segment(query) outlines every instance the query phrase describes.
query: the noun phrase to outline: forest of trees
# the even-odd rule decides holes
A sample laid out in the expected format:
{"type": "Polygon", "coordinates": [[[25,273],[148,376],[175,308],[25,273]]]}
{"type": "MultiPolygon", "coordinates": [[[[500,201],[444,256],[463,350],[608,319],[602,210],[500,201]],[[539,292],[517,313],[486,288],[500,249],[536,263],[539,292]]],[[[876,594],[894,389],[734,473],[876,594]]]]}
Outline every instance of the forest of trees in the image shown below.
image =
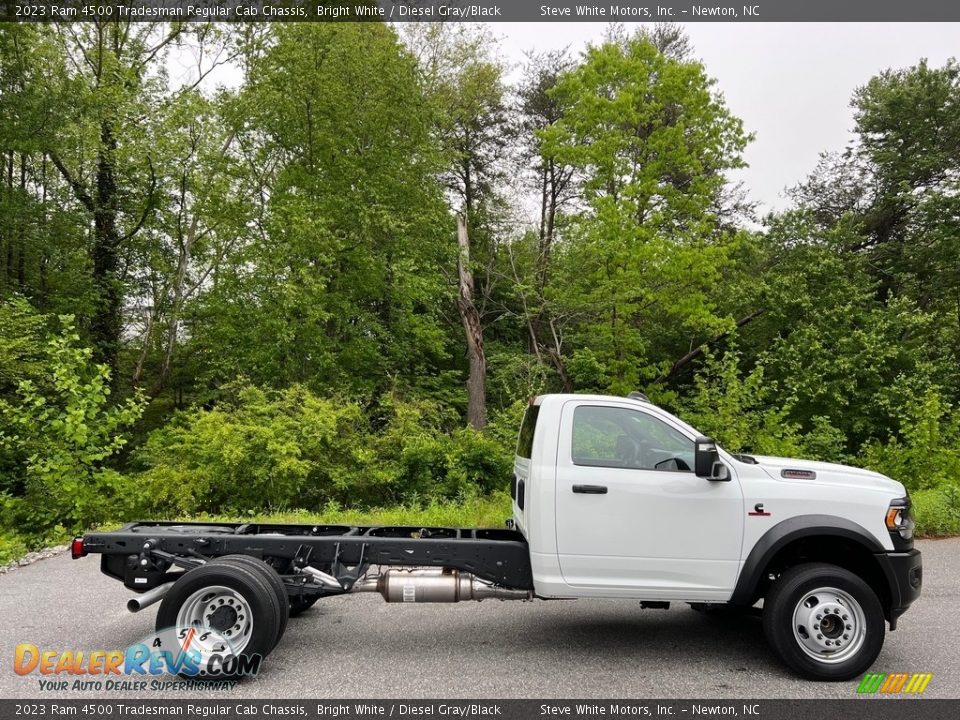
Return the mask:
{"type": "Polygon", "coordinates": [[[810,177],[798,178],[787,209],[761,218],[731,178],[751,140],[679,28],[659,25],[631,33],[616,27],[582,53],[531,53],[520,68],[509,68],[483,26],[363,23],[237,25],[86,23],[0,27],[0,558],[96,524],[133,517],[257,512],[280,508],[383,507],[445,499],[460,502],[502,491],[509,482],[517,424],[529,396],[558,391],[646,394],[731,449],[867,465],[902,481],[911,489],[923,531],[960,532],[960,69],[958,62],[884,70],[852,93],[853,139],[845,150],[824,152],[810,177]]]}

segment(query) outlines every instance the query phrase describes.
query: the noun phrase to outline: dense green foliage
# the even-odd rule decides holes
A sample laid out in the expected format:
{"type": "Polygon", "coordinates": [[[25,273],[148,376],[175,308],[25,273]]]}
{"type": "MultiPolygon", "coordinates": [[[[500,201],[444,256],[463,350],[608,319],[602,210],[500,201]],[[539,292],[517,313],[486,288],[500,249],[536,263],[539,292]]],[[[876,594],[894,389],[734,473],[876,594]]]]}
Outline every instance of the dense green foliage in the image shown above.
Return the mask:
{"type": "Polygon", "coordinates": [[[317,508],[329,504],[370,506],[416,500],[464,497],[501,488],[501,481],[510,472],[510,457],[495,441],[471,429],[457,428],[457,417],[431,401],[405,401],[395,396],[383,396],[374,408],[366,408],[343,398],[320,398],[301,385],[269,392],[242,382],[224,387],[215,408],[197,408],[180,414],[164,427],[155,431],[135,455],[134,466],[144,468],[138,476],[145,503],[183,513],[289,507],[293,497],[301,507],[317,508]]]}
{"type": "Polygon", "coordinates": [[[77,346],[80,338],[75,331],[72,315],[59,317],[59,330],[42,346],[33,345],[38,319],[23,300],[11,301],[4,313],[19,333],[5,343],[11,361],[32,377],[20,377],[10,397],[0,398],[0,448],[3,452],[3,474],[0,478],[0,528],[30,528],[40,536],[109,519],[114,513],[133,510],[128,480],[105,462],[127,442],[126,431],[140,416],[143,407],[139,396],[117,403],[110,403],[109,372],[105,365],[91,362],[92,350],[77,346]],[[19,360],[34,361],[20,365],[19,360]]]}
{"type": "Polygon", "coordinates": [[[554,391],[625,393],[638,388],[732,449],[868,465],[905,483],[913,494],[922,530],[935,535],[960,529],[960,64],[885,70],[852,94],[855,140],[841,153],[826,153],[809,178],[798,178],[789,209],[759,219],[730,178],[751,139],[676,27],[616,33],[575,59],[559,52],[533,56],[512,87],[489,35],[470,25],[389,27],[378,23],[226,26],[108,23],[71,26],[0,25],[0,558],[88,526],[138,514],[165,516],[277,514],[303,518],[372,517],[421,523],[500,522],[519,417],[530,395],[554,391]],[[213,83],[225,63],[241,78],[228,90],[213,83]],[[168,69],[189,59],[196,64],[180,77],[168,69]]]}

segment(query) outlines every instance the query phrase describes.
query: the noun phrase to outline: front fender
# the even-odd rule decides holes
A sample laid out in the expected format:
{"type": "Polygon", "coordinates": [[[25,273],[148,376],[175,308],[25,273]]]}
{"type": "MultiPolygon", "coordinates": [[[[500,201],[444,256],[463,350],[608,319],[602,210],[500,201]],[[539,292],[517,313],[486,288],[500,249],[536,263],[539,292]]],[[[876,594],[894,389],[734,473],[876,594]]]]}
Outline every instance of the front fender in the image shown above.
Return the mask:
{"type": "Polygon", "coordinates": [[[756,592],[765,575],[765,570],[779,551],[794,541],[807,537],[836,537],[854,541],[861,545],[872,554],[884,553],[885,549],[870,532],[856,523],[841,517],[817,514],[811,514],[791,517],[771,527],[755,544],[743,564],[730,603],[741,605],[751,605],[756,599],[756,592]]]}

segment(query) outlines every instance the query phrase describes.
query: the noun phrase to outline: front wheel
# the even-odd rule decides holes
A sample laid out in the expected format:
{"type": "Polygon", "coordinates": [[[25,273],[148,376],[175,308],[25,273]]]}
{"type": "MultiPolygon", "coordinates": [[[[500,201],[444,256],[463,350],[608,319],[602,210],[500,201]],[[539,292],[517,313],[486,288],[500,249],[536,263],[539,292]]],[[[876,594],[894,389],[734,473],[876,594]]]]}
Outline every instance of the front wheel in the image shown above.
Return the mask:
{"type": "Polygon", "coordinates": [[[773,650],[783,662],[804,677],[817,680],[848,680],[864,673],[874,663],[882,648],[885,631],[883,610],[875,593],[863,579],[847,570],[830,564],[812,563],[797,566],[786,571],[774,582],[764,601],[763,624],[765,634],[773,650]]]}

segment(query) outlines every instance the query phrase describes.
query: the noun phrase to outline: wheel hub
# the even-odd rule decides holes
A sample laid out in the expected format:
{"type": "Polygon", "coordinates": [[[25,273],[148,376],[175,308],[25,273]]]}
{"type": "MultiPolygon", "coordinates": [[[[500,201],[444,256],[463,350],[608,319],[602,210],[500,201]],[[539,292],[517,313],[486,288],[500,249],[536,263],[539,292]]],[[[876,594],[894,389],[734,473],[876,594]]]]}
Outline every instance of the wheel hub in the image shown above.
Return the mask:
{"type": "Polygon", "coordinates": [[[218,631],[223,632],[228,630],[237,623],[238,613],[231,605],[224,605],[216,608],[211,614],[207,616],[209,627],[218,631]]]}
{"type": "Polygon", "coordinates": [[[829,613],[824,616],[820,623],[820,630],[826,639],[835,639],[841,636],[844,626],[840,615],[833,613],[829,613]]]}
{"type": "Polygon", "coordinates": [[[807,655],[820,662],[832,664],[841,662],[856,654],[863,645],[866,637],[866,623],[863,609],[853,596],[845,591],[830,587],[821,587],[805,593],[796,604],[793,616],[793,632],[799,646],[807,655]]]}
{"type": "Polygon", "coordinates": [[[249,641],[253,626],[253,618],[250,606],[242,594],[231,588],[219,585],[199,589],[187,598],[181,606],[177,615],[177,626],[181,628],[193,628],[198,631],[191,637],[192,646],[205,658],[214,653],[240,654],[249,641]],[[229,644],[229,648],[223,648],[223,640],[229,644]],[[204,633],[211,629],[214,633],[204,633]]]}

